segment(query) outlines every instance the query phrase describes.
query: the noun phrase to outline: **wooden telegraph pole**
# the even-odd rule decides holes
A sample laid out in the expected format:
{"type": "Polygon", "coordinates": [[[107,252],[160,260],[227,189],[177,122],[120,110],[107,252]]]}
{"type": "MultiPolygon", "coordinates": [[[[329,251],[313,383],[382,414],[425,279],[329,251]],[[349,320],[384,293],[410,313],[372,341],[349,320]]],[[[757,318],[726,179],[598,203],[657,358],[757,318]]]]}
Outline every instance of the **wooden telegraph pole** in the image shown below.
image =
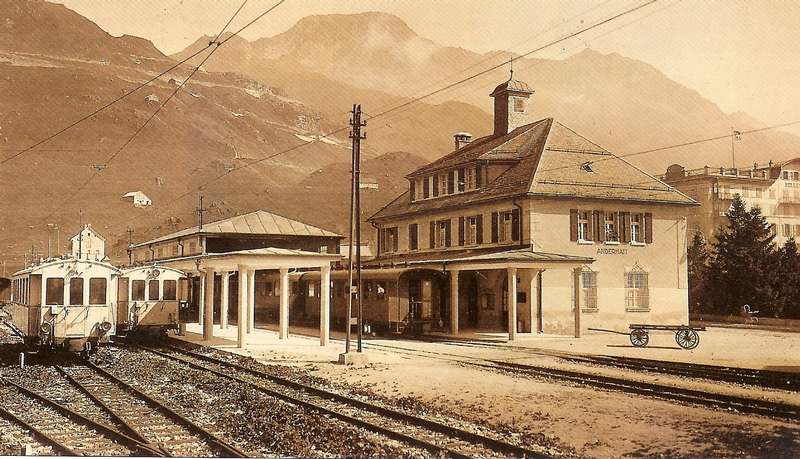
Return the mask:
{"type": "Polygon", "coordinates": [[[339,363],[345,364],[366,363],[366,357],[362,352],[363,312],[362,303],[360,215],[360,141],[367,137],[360,131],[367,124],[361,120],[361,105],[353,105],[352,116],[350,124],[352,128],[350,135],[352,140],[351,197],[350,224],[350,237],[348,253],[348,283],[349,291],[346,318],[346,344],[345,353],[339,355],[339,363]],[[351,354],[353,294],[355,293],[357,303],[357,317],[356,324],[358,328],[357,337],[357,354],[351,354]],[[356,285],[353,289],[354,264],[355,268],[356,285]],[[354,244],[355,246],[355,262],[353,258],[354,244]]]}

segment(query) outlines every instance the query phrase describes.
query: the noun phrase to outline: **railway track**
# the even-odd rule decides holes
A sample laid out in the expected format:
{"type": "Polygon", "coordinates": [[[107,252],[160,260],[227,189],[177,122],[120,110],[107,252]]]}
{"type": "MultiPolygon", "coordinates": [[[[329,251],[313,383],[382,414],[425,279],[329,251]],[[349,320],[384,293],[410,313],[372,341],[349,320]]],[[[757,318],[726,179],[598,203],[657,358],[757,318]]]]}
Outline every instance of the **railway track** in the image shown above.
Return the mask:
{"type": "Polygon", "coordinates": [[[133,387],[107,371],[90,362],[86,364],[66,367],[57,367],[63,376],[113,418],[114,424],[133,438],[162,452],[167,456],[210,457],[214,456],[229,457],[246,457],[245,453],[165,405],[153,397],[133,387]]]}
{"type": "Polygon", "coordinates": [[[477,358],[444,352],[430,351],[373,343],[369,343],[368,347],[404,352],[452,361],[458,357],[461,364],[496,371],[500,370],[531,377],[563,381],[615,391],[629,393],[671,401],[694,404],[739,412],[766,416],[796,422],[800,419],[800,406],[748,397],[742,397],[672,386],[667,384],[651,383],[609,376],[604,376],[582,371],[559,369],[543,366],[515,363],[500,360],[477,358]]]}
{"type": "Polygon", "coordinates": [[[143,347],[147,351],[195,369],[215,374],[220,377],[235,381],[274,397],[299,406],[305,407],[355,426],[360,427],[429,452],[434,455],[443,455],[454,458],[507,456],[522,457],[549,457],[545,454],[480,432],[465,430],[437,421],[343,395],[338,393],[271,374],[265,370],[251,368],[228,360],[172,346],[160,349],[143,347]]]}
{"type": "Polygon", "coordinates": [[[794,391],[800,390],[800,373],[779,371],[730,367],[628,357],[604,355],[579,354],[539,349],[532,349],[495,342],[485,342],[466,340],[458,340],[430,337],[426,337],[425,341],[453,346],[495,348],[506,349],[516,352],[534,355],[552,356],[570,362],[582,364],[592,364],[618,368],[711,380],[715,381],[794,391]]]}
{"type": "Polygon", "coordinates": [[[157,456],[161,454],[136,440],[104,424],[87,417],[16,382],[2,377],[0,387],[0,414],[13,424],[17,425],[30,432],[40,447],[48,447],[57,454],[72,456],[157,456]]]}

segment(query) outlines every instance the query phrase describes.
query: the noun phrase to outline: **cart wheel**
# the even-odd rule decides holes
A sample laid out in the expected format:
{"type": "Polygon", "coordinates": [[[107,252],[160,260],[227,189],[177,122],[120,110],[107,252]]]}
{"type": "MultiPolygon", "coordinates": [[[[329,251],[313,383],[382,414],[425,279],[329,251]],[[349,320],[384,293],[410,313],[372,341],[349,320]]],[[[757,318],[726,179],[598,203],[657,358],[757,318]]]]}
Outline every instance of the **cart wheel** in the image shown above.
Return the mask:
{"type": "Polygon", "coordinates": [[[699,344],[699,334],[693,329],[686,328],[676,331],[675,336],[676,341],[678,345],[684,349],[691,350],[696,348],[699,344]]]}
{"type": "Polygon", "coordinates": [[[643,347],[647,345],[649,341],[649,333],[644,329],[635,329],[630,332],[630,341],[634,347],[643,347]]]}

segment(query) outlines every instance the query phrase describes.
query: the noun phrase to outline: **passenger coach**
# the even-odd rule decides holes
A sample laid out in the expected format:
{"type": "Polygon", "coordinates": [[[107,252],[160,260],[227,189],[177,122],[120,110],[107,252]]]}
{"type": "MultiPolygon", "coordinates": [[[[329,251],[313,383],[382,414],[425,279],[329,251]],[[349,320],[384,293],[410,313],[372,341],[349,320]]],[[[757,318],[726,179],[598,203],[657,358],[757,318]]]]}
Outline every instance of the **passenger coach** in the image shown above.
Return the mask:
{"type": "Polygon", "coordinates": [[[116,302],[116,290],[114,286],[120,273],[118,269],[106,262],[86,259],[55,259],[30,267],[13,274],[11,300],[6,309],[11,317],[12,325],[28,346],[36,348],[61,348],[73,351],[89,351],[100,342],[108,340],[115,332],[113,308],[116,302]]]}

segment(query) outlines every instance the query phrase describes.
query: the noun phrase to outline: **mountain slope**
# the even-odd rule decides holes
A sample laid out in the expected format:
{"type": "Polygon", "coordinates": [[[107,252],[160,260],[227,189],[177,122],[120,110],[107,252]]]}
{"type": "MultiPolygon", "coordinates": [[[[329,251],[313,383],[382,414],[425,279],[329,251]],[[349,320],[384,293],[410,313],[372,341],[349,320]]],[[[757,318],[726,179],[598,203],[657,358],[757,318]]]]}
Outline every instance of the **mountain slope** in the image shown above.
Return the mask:
{"type": "MultiPolygon", "coordinates": [[[[740,114],[727,114],[695,91],[671,80],[649,64],[615,54],[606,55],[587,49],[564,60],[527,58],[515,60],[515,76],[529,83],[537,91],[533,98],[533,120],[553,116],[620,155],[731,133],[732,127],[743,132],[764,124],[740,114]]],[[[245,62],[239,70],[253,78],[263,80],[272,77],[267,70],[270,63],[318,74],[343,84],[400,96],[423,93],[484,69],[508,59],[508,52],[481,54],[458,48],[440,46],[418,35],[400,19],[380,12],[348,15],[309,16],[299,21],[294,27],[279,35],[241,43],[237,52],[245,62]]],[[[704,165],[730,165],[730,142],[723,140],[672,150],[656,155],[636,155],[632,161],[654,173],[661,173],[670,163],[681,162],[692,168],[704,165]]],[[[793,157],[800,148],[799,138],[778,130],[745,136],[736,146],[738,166],[793,157]]],[[[492,109],[488,94],[496,84],[509,77],[505,66],[432,98],[434,102],[448,100],[467,103],[488,112],[492,109]]],[[[431,154],[429,149],[409,149],[405,149],[427,157],[437,157],[448,152],[447,146],[431,154]]],[[[370,111],[375,105],[365,103],[365,110],[370,111]]]]}

